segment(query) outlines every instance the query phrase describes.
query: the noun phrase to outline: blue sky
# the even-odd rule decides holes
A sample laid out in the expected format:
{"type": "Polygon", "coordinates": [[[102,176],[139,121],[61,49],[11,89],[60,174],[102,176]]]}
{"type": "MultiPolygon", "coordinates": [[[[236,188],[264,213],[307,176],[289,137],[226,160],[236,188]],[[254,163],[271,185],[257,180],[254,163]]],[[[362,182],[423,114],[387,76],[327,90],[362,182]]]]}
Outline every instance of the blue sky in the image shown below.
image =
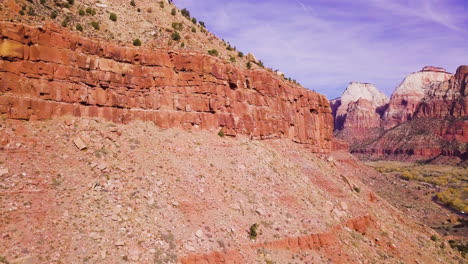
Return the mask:
{"type": "Polygon", "coordinates": [[[423,66],[430,65],[442,67],[453,73],[459,65],[468,64],[468,0],[269,0],[250,1],[246,0],[173,0],[179,8],[187,8],[194,17],[205,22],[209,30],[246,53],[250,52],[263,61],[267,67],[277,69],[297,80],[306,88],[320,92],[330,98],[339,97],[350,81],[370,82],[389,96],[405,76],[412,72],[419,71],[423,66]]]}

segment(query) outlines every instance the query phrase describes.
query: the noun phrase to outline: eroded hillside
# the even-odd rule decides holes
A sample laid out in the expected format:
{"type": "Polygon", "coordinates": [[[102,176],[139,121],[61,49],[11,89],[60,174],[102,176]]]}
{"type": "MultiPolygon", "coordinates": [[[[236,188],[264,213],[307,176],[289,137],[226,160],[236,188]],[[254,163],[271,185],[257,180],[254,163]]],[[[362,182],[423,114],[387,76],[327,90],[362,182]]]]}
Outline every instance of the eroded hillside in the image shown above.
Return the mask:
{"type": "Polygon", "coordinates": [[[216,133],[192,132],[176,129],[161,129],[150,123],[132,123],[128,125],[118,125],[97,119],[79,119],[68,117],[43,122],[6,120],[1,123],[1,177],[0,188],[1,200],[0,251],[11,264],[17,259],[27,260],[31,263],[219,263],[226,260],[235,263],[288,263],[367,263],[460,263],[457,254],[443,241],[433,242],[430,237],[436,234],[430,229],[414,222],[380,198],[361,183],[356,175],[379,175],[374,170],[365,166],[347,153],[338,152],[331,155],[313,154],[305,146],[286,140],[255,141],[242,136],[235,138],[220,137],[216,133]],[[251,229],[254,224],[259,225],[254,235],[251,229]]]}

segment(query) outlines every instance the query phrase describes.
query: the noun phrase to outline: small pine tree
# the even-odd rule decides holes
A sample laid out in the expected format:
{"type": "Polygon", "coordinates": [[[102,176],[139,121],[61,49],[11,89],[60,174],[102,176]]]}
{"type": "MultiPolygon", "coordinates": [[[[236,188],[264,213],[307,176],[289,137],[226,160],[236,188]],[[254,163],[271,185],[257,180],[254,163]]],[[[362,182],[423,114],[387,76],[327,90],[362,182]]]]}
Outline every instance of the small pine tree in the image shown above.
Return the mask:
{"type": "Polygon", "coordinates": [[[192,18],[191,20],[193,24],[196,24],[197,23],[197,19],[196,18],[192,18]]]}
{"type": "Polygon", "coordinates": [[[199,24],[204,28],[206,28],[206,26],[204,22],[203,21],[199,21],[199,24]]]}
{"type": "Polygon", "coordinates": [[[246,65],[248,69],[251,69],[252,67],[252,65],[250,61],[249,62],[248,61],[246,65]]]}
{"type": "Polygon", "coordinates": [[[76,26],[76,30],[81,31],[82,33],[83,29],[83,28],[81,24],[77,24],[76,26]]]}
{"type": "Polygon", "coordinates": [[[81,16],[85,16],[86,12],[85,14],[85,11],[82,9],[79,10],[79,15],[81,16]]]}
{"type": "Polygon", "coordinates": [[[133,0],[131,0],[130,3],[130,5],[135,7],[136,5],[135,1],[133,0]]]}
{"type": "Polygon", "coordinates": [[[175,16],[176,14],[176,10],[174,7],[171,11],[171,15],[175,16]]]}
{"type": "Polygon", "coordinates": [[[240,52],[238,52],[238,57],[242,58],[244,56],[243,52],[238,51],[240,52]]]}
{"type": "Polygon", "coordinates": [[[181,14],[185,17],[189,19],[190,19],[190,12],[185,8],[181,10],[181,14]]]}
{"type": "Polygon", "coordinates": [[[50,15],[51,18],[54,19],[58,16],[58,13],[56,11],[52,11],[50,15]]]}
{"type": "Polygon", "coordinates": [[[196,28],[194,27],[192,27],[191,30],[193,33],[196,33],[196,28]]]}

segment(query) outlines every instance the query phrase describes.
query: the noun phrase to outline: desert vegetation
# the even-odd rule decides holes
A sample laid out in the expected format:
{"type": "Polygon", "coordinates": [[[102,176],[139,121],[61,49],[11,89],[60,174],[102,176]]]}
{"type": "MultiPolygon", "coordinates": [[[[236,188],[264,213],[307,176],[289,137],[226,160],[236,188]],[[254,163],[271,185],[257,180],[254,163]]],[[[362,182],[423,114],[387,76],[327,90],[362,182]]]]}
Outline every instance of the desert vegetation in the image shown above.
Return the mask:
{"type": "Polygon", "coordinates": [[[377,162],[369,164],[372,166],[378,171],[384,174],[398,175],[400,177],[405,180],[425,183],[433,185],[438,191],[435,197],[437,201],[451,208],[460,212],[468,212],[468,184],[467,182],[468,168],[455,166],[445,165],[417,164],[397,162],[377,162]]]}

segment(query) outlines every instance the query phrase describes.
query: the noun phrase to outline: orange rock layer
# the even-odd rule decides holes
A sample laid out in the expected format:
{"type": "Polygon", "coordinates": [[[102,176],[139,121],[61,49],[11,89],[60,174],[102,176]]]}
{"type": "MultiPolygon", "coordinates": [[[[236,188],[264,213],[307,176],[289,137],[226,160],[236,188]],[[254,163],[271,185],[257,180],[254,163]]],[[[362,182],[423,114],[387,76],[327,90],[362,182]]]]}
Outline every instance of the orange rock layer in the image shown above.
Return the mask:
{"type": "Polygon", "coordinates": [[[41,28],[11,23],[0,23],[0,113],[12,119],[47,119],[63,115],[99,117],[118,123],[127,123],[133,120],[151,121],[163,128],[205,129],[222,130],[228,135],[244,134],[258,139],[277,138],[288,138],[299,143],[309,144],[314,152],[326,152],[331,149],[333,123],[329,102],[324,96],[289,83],[265,70],[254,70],[240,69],[215,57],[197,53],[180,53],[164,50],[151,50],[140,48],[121,47],[111,43],[87,39],[51,26],[41,28]]]}

